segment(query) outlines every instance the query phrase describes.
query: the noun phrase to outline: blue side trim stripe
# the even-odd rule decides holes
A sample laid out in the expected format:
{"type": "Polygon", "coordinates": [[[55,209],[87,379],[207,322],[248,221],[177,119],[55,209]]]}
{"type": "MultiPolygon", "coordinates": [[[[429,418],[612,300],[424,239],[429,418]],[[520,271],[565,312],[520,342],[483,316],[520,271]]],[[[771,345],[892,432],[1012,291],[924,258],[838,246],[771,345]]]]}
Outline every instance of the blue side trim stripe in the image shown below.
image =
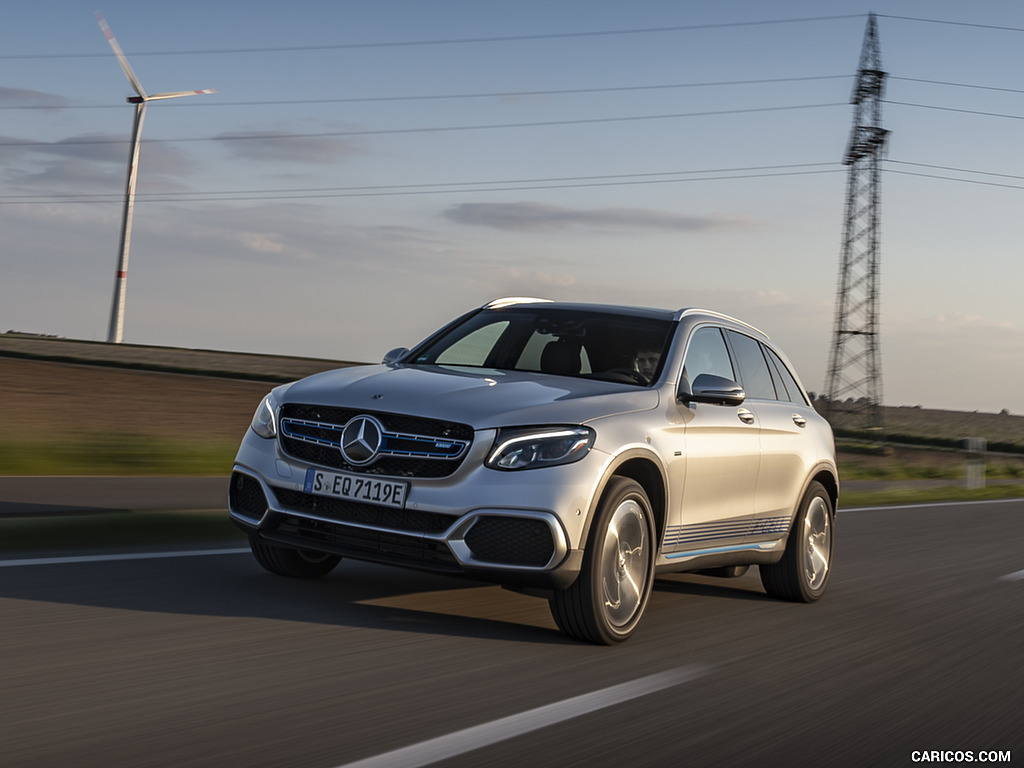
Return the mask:
{"type": "Polygon", "coordinates": [[[716,539],[744,538],[750,536],[762,536],[787,533],[790,522],[789,517],[774,517],[757,520],[723,521],[677,526],[671,526],[666,532],[664,547],[669,548],[716,539]]]}

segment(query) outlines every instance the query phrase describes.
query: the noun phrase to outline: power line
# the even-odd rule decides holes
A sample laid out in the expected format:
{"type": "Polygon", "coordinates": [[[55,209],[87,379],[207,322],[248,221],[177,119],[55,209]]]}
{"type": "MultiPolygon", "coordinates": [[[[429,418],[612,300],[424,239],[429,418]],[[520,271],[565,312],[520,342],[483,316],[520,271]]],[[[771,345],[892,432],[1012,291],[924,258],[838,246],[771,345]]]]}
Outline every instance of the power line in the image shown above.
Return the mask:
{"type": "MultiPolygon", "coordinates": [[[[140,194],[137,199],[150,203],[215,202],[228,202],[424,195],[518,191],[737,180],[840,173],[843,169],[839,164],[832,162],[789,164],[638,173],[409,184],[243,190],[221,190],[206,192],[168,192],[140,194]]],[[[122,201],[118,193],[95,193],[58,195],[0,196],[0,205],[108,204],[122,201]]],[[[1024,175],[1018,175],[915,162],[886,159],[885,164],[970,174],[1024,182],[1024,175]]],[[[1013,189],[1024,189],[1024,185],[902,170],[885,167],[887,173],[1013,189]]]]}
{"type": "Polygon", "coordinates": [[[883,103],[900,106],[959,113],[1019,120],[1024,119],[1024,116],[1010,114],[960,108],[921,104],[889,100],[885,99],[883,103]]]}
{"type": "MultiPolygon", "coordinates": [[[[1024,189],[1024,184],[1013,184],[981,179],[974,179],[913,171],[886,168],[884,172],[894,174],[959,182],[977,185],[1014,189],[1024,189]]],[[[983,171],[947,166],[886,159],[886,165],[894,164],[921,168],[970,174],[989,177],[1013,180],[1024,182],[1024,176],[1020,175],[983,171]]]]}
{"type": "MultiPolygon", "coordinates": [[[[188,202],[299,199],[437,194],[447,193],[512,191],[654,184],[777,177],[841,172],[842,168],[835,162],[808,163],[623,174],[577,176],[393,185],[380,185],[252,190],[223,190],[207,192],[170,192],[139,194],[137,199],[152,202],[188,202]]],[[[9,196],[0,196],[0,205],[29,204],[109,203],[121,199],[115,192],[72,195],[34,195],[27,199],[16,200],[9,196]]]]}
{"type": "Polygon", "coordinates": [[[1024,89],[1016,89],[1010,88],[961,83],[957,82],[933,80],[928,79],[904,77],[889,75],[887,79],[894,80],[955,87],[969,89],[975,89],[1020,94],[1024,93],[1024,89]]]}
{"type": "Polygon", "coordinates": [[[947,176],[909,171],[895,170],[888,170],[887,173],[902,175],[966,183],[975,185],[1024,190],[1024,185],[1017,185],[981,180],[947,176]]]}
{"type": "MultiPolygon", "coordinates": [[[[406,95],[367,97],[346,97],[319,99],[276,100],[189,102],[182,104],[171,104],[162,108],[222,107],[315,104],[395,102],[497,98],[522,98],[542,96],[592,94],[714,87],[802,82],[835,79],[850,79],[852,75],[827,75],[781,78],[765,78],[727,81],[599,87],[587,88],[531,90],[451,94],[406,95]]],[[[100,105],[68,105],[64,106],[32,105],[0,106],[1,110],[110,109],[123,109],[123,104],[104,104],[100,105]]]]}
{"type": "MultiPolygon", "coordinates": [[[[559,120],[450,126],[334,131],[311,133],[261,133],[226,135],[207,137],[188,137],[162,140],[170,143],[224,141],[254,141],[326,138],[346,138],[368,136],[414,134],[546,127],[663,120],[713,116],[777,112],[840,107],[847,106],[844,102],[832,103],[789,105],[693,112],[559,120]]],[[[58,142],[53,146],[96,145],[124,144],[124,140],[108,139],[77,139],[58,142]]],[[[0,142],[0,147],[34,147],[45,146],[46,142],[0,142]]]]}
{"type": "MultiPolygon", "coordinates": [[[[658,114],[507,123],[336,131],[309,133],[273,133],[227,134],[203,137],[188,137],[160,140],[168,143],[238,141],[292,140],[432,133],[549,127],[663,120],[759,113],[779,112],[840,107],[848,106],[844,101],[815,104],[804,104],[658,114]]],[[[889,100],[883,100],[887,104],[908,107],[1020,120],[1024,116],[1010,114],[889,100]]],[[[124,144],[124,139],[73,139],[55,143],[55,146],[98,145],[124,144]]],[[[46,146],[47,142],[18,142],[0,142],[0,147],[35,147],[46,146]]]]}
{"type": "Polygon", "coordinates": [[[901,161],[888,159],[884,162],[888,164],[897,164],[925,168],[988,176],[1020,180],[1024,180],[1024,175],[1020,175],[995,172],[991,172],[947,166],[921,163],[908,161],[901,161]]]}
{"type": "MultiPolygon", "coordinates": [[[[227,55],[236,54],[311,52],[316,51],[414,47],[496,43],[635,35],[660,34],[714,29],[831,21],[863,18],[864,14],[842,15],[701,24],[604,30],[438,39],[428,40],[388,41],[292,46],[284,46],[138,52],[127,52],[130,57],[149,56],[227,55]]],[[[0,59],[60,59],[104,57],[108,54],[94,53],[66,53],[62,54],[1,54],[0,59]]]]}
{"type": "Polygon", "coordinates": [[[1024,28],[1007,26],[945,20],[915,17],[881,14],[875,14],[880,18],[885,18],[895,20],[907,21],[954,26],[965,27],[1014,32],[1024,32],[1024,28]]]}
{"type": "MultiPolygon", "coordinates": [[[[772,165],[647,172],[612,174],[532,178],[500,179],[454,182],[390,185],[368,185],[333,187],[296,188],[260,190],[270,192],[309,192],[367,190],[376,190],[402,188],[455,186],[462,187],[496,184],[510,184],[552,182],[572,182],[617,179],[651,178],[701,174],[789,170],[797,168],[818,168],[828,166],[835,166],[836,162],[816,162],[812,163],[778,164],[772,165]]],[[[221,190],[210,194],[250,193],[254,190],[221,190]]],[[[159,194],[170,195],[194,195],[194,192],[168,192],[159,194]]],[[[95,196],[88,194],[68,196],[81,197],[95,196]]]]}
{"type": "MultiPolygon", "coordinates": [[[[237,48],[149,51],[132,51],[127,54],[133,57],[159,56],[231,55],[261,53],[282,53],[369,49],[500,43],[527,41],[659,34],[732,28],[837,21],[865,18],[866,13],[838,15],[728,22],[693,25],[675,25],[654,27],[494,36],[397,41],[385,41],[286,46],[260,46],[237,48]]],[[[884,14],[876,14],[878,18],[1013,32],[1024,32],[1024,28],[1016,27],[884,14]]],[[[84,53],[13,54],[0,54],[0,60],[27,60],[105,58],[107,53],[90,52],[84,53]]]]}
{"type": "MultiPolygon", "coordinates": [[[[576,95],[737,86],[805,82],[852,78],[851,74],[834,74],[779,78],[765,78],[717,81],[581,88],[520,90],[514,91],[382,96],[279,100],[217,101],[201,101],[166,105],[163,109],[219,108],[245,106],[278,106],[312,104],[346,104],[508,98],[524,98],[541,96],[576,95]]],[[[1024,94],[1024,89],[889,75],[888,80],[1017,94],[1024,94]]],[[[123,109],[123,104],[68,105],[0,105],[0,110],[31,110],[52,111],[74,109],[123,109]]]]}

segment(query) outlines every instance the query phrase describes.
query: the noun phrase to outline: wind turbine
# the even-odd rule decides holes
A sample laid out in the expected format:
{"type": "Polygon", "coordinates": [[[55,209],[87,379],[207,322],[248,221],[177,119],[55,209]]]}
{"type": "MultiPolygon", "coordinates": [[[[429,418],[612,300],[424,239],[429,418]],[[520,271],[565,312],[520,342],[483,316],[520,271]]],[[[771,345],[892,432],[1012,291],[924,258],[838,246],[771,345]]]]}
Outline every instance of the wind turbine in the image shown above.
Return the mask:
{"type": "Polygon", "coordinates": [[[137,95],[126,99],[127,103],[135,104],[135,110],[126,183],[118,263],[116,274],[107,343],[121,343],[123,338],[124,309],[127,271],[139,152],[139,140],[147,102],[193,95],[209,94],[217,92],[210,89],[147,94],[132,69],[125,55],[102,14],[96,11],[95,17],[119,61],[121,67],[137,95]]]}

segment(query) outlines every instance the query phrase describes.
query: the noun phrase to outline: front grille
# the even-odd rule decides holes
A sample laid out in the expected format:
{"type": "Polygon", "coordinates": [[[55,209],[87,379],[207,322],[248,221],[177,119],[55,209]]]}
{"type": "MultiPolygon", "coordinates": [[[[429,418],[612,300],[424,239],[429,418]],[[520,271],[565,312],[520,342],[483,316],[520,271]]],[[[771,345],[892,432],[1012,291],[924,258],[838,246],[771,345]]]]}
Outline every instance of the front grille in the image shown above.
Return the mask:
{"type": "Polygon", "coordinates": [[[472,427],[459,423],[401,415],[334,407],[299,404],[284,404],[280,413],[281,426],[280,443],[283,451],[299,460],[351,472],[399,477],[434,478],[447,477],[457,470],[466,456],[474,434],[472,427]],[[368,465],[352,465],[345,460],[340,451],[341,434],[345,424],[358,415],[369,415],[378,420],[387,432],[381,456],[368,465]]]}
{"type": "Polygon", "coordinates": [[[238,472],[234,472],[231,479],[229,491],[229,508],[239,514],[257,520],[261,518],[267,509],[267,500],[258,481],[248,475],[238,472]]]}
{"type": "Polygon", "coordinates": [[[540,567],[547,565],[554,553],[555,546],[550,527],[543,521],[530,518],[502,517],[481,517],[463,538],[476,560],[498,564],[540,567]]]}
{"type": "Polygon", "coordinates": [[[327,551],[346,556],[378,562],[415,567],[450,573],[462,571],[457,561],[444,543],[411,535],[369,530],[340,524],[293,517],[283,517],[274,527],[261,530],[261,535],[268,540],[318,551],[327,551]]]}
{"type": "Polygon", "coordinates": [[[273,488],[273,493],[283,507],[297,512],[302,511],[338,522],[358,524],[409,532],[439,534],[447,530],[454,521],[454,517],[408,509],[398,509],[309,494],[289,489],[273,488]]]}

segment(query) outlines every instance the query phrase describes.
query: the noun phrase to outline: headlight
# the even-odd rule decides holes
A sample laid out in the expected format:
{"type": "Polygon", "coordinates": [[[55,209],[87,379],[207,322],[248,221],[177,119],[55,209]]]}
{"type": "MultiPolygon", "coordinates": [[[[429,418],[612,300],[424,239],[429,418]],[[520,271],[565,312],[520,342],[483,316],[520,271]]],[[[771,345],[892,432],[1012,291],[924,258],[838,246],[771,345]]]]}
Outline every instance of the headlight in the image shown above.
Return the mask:
{"type": "Polygon", "coordinates": [[[276,417],[276,403],[272,394],[268,394],[263,400],[256,410],[251,423],[252,430],[259,436],[266,439],[275,439],[277,434],[276,417]]]}
{"type": "Polygon", "coordinates": [[[554,466],[571,463],[583,459],[593,444],[596,434],[588,427],[571,427],[499,429],[492,452],[486,462],[486,466],[500,470],[520,470],[554,466]]]}

